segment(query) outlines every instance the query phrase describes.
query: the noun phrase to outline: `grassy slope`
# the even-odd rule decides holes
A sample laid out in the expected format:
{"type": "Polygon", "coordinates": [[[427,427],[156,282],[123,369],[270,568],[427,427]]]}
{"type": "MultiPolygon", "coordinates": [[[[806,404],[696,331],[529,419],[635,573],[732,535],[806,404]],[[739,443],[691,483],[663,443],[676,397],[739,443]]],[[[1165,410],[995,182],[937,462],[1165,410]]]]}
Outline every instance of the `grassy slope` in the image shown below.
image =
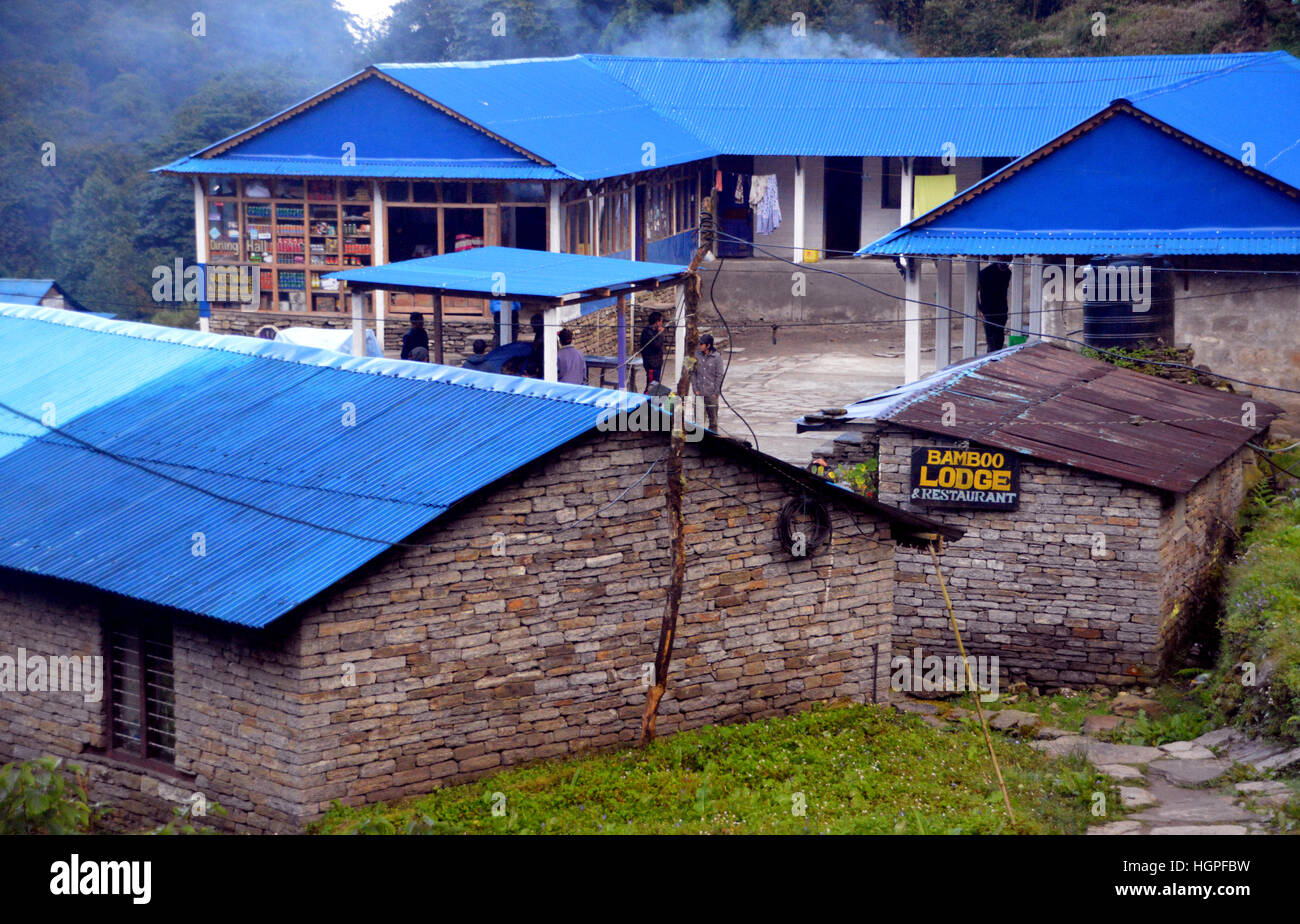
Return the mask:
{"type": "Polygon", "coordinates": [[[324,833],[350,833],[359,823],[370,833],[403,832],[413,821],[437,832],[594,834],[599,833],[1078,833],[1087,826],[1091,793],[1111,787],[1077,762],[1052,761],[1018,741],[994,735],[1017,819],[1008,825],[978,726],[957,722],[939,730],[880,706],[845,705],[815,709],[792,717],[699,729],[658,741],[645,750],[627,749],[514,769],[468,784],[453,786],[397,805],[333,810],[317,828],[324,833]],[[493,793],[505,795],[505,815],[492,815],[493,793]],[[803,817],[792,811],[799,792],[807,805],[803,817]]]}

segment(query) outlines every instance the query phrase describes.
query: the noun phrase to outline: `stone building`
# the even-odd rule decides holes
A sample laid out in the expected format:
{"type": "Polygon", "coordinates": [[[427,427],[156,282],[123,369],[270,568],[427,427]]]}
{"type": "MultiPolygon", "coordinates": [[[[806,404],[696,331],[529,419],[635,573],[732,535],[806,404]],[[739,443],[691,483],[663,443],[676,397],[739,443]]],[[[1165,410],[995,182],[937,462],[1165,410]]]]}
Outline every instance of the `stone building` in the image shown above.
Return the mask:
{"type": "MultiPolygon", "coordinates": [[[[637,735],[671,561],[664,508],[666,433],[620,427],[644,396],[383,359],[365,359],[278,343],[100,320],[51,309],[0,306],[0,332],[22,359],[0,372],[0,536],[0,761],[58,754],[90,769],[93,797],[115,805],[114,825],[136,828],[199,794],[224,806],[236,831],[295,832],[331,806],[400,798],[524,761],[628,742],[637,735]]],[[[894,544],[960,532],[845,491],[731,441],[695,430],[686,449],[687,573],[672,673],[658,724],[664,733],[720,722],[777,715],[830,699],[876,701],[888,696],[894,544]],[[830,532],[796,556],[777,536],[798,515],[823,516],[830,532]]]]}
{"type": "MultiPolygon", "coordinates": [[[[1141,375],[1042,342],[1004,349],[850,406],[834,427],[849,428],[829,461],[879,460],[879,499],[963,529],[963,539],[945,545],[941,560],[967,648],[975,655],[997,656],[1004,676],[1050,687],[1138,682],[1161,672],[1189,625],[1198,599],[1231,541],[1243,494],[1243,470],[1254,463],[1247,443],[1262,440],[1279,408],[1258,399],[1141,375]]],[[[894,650],[956,654],[929,552],[900,548],[896,552],[894,650]]],[[[821,416],[803,425],[825,426],[821,416]]]]}

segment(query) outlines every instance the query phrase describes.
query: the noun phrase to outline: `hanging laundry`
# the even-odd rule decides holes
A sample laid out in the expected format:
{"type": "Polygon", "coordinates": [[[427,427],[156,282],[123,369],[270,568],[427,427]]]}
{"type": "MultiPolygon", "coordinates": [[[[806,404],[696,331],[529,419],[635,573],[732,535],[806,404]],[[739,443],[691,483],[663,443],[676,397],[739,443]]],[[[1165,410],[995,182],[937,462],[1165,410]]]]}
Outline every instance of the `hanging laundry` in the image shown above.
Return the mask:
{"type": "Polygon", "coordinates": [[[755,209],[755,222],[754,226],[756,234],[766,235],[771,233],[782,224],[782,215],[779,202],[778,180],[776,175],[769,175],[762,177],[754,177],[755,183],[762,179],[764,192],[755,209]]]}
{"type": "Polygon", "coordinates": [[[765,195],[768,181],[768,176],[764,175],[755,175],[751,177],[751,183],[749,197],[749,204],[751,208],[757,208],[762,201],[765,195]]]}
{"type": "Polygon", "coordinates": [[[720,193],[723,189],[723,173],[720,169],[716,171],[714,190],[720,193]]]}
{"type": "Polygon", "coordinates": [[[734,201],[738,203],[745,203],[744,184],[744,176],[738,173],[737,178],[737,183],[734,195],[734,201]]]}

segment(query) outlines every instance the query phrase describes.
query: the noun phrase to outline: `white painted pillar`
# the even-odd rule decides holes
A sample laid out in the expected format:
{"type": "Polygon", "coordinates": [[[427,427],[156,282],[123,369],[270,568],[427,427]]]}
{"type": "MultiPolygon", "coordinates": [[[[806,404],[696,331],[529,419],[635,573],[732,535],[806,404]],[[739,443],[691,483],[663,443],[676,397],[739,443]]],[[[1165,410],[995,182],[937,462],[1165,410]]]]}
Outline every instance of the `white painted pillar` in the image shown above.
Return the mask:
{"type": "Polygon", "coordinates": [[[1031,260],[1030,293],[1029,306],[1028,331],[1032,339],[1041,339],[1043,316],[1043,259],[1041,255],[1032,255],[1031,260]]]}
{"type": "Polygon", "coordinates": [[[796,155],[793,188],[792,192],[794,213],[793,218],[792,244],[794,252],[793,260],[800,263],[804,262],[805,234],[805,224],[806,174],[801,157],[796,155]]]}
{"type": "Polygon", "coordinates": [[[976,356],[978,339],[978,272],[980,267],[978,259],[967,258],[965,264],[963,309],[965,313],[962,328],[962,358],[970,358],[976,356]]]}
{"type": "Polygon", "coordinates": [[[880,235],[872,234],[872,229],[869,225],[868,216],[874,214],[879,203],[879,194],[868,180],[871,175],[871,162],[876,159],[866,157],[862,157],[862,184],[860,204],[860,221],[859,244],[864,246],[880,235]]]}
{"type": "Polygon", "coordinates": [[[1012,257],[1009,308],[1007,324],[1007,335],[1009,340],[1010,335],[1024,333],[1024,273],[1023,258],[1017,255],[1012,257]]]}
{"type": "Polygon", "coordinates": [[[935,327],[935,371],[942,370],[951,363],[951,320],[952,290],[952,260],[942,257],[935,260],[936,278],[936,304],[943,307],[936,308],[935,327]]]}
{"type": "MultiPolygon", "coordinates": [[[[387,233],[386,218],[381,185],[378,181],[372,181],[372,265],[381,265],[387,263],[386,239],[387,233]]],[[[381,352],[385,352],[385,321],[388,291],[375,290],[372,294],[372,299],[375,316],[375,331],[381,352]]],[[[341,215],[338,231],[342,231],[341,215]]]]}
{"type": "Polygon", "coordinates": [[[676,309],[675,314],[674,343],[675,354],[673,378],[669,387],[675,391],[680,380],[685,359],[686,343],[686,312],[685,285],[676,285],[675,290],[676,309]]]}
{"type": "Polygon", "coordinates": [[[550,183],[548,207],[548,251],[557,253],[563,251],[561,211],[560,199],[561,191],[559,181],[554,181],[550,183]]]}
{"type": "Polygon", "coordinates": [[[906,257],[904,314],[905,352],[905,382],[909,383],[920,379],[920,341],[919,262],[916,257],[906,257]]]}
{"type": "Polygon", "coordinates": [[[513,316],[512,303],[504,300],[499,300],[498,320],[499,342],[502,346],[513,343],[513,316]]]}
{"type": "Polygon", "coordinates": [[[552,306],[544,309],[543,314],[544,321],[543,336],[544,340],[543,359],[543,378],[547,381],[554,382],[558,380],[558,333],[560,329],[557,307],[552,306]]]}
{"type": "MultiPolygon", "coordinates": [[[[194,177],[193,185],[195,209],[196,263],[206,266],[208,260],[208,245],[204,187],[204,177],[194,177]]],[[[209,318],[199,317],[199,331],[206,333],[210,331],[209,318]]],[[[252,271],[259,274],[260,285],[260,267],[255,266],[252,271]]]]}
{"type": "Polygon", "coordinates": [[[352,321],[352,353],[356,356],[365,356],[364,297],[361,292],[351,292],[350,296],[352,321]]]}
{"type": "Polygon", "coordinates": [[[901,157],[902,169],[900,203],[900,226],[911,221],[913,216],[914,188],[913,178],[914,162],[912,157],[901,157]]]}

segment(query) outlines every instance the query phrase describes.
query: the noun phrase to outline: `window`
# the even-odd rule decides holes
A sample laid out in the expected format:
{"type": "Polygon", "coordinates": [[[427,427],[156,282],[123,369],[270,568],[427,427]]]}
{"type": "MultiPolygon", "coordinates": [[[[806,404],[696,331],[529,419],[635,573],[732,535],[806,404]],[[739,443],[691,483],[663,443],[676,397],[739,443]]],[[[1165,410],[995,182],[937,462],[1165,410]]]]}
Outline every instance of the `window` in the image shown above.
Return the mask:
{"type": "Polygon", "coordinates": [[[173,764],[175,757],[175,683],[171,625],[114,618],[105,625],[108,654],[110,697],[108,737],[110,752],[115,756],[173,764]]]}

